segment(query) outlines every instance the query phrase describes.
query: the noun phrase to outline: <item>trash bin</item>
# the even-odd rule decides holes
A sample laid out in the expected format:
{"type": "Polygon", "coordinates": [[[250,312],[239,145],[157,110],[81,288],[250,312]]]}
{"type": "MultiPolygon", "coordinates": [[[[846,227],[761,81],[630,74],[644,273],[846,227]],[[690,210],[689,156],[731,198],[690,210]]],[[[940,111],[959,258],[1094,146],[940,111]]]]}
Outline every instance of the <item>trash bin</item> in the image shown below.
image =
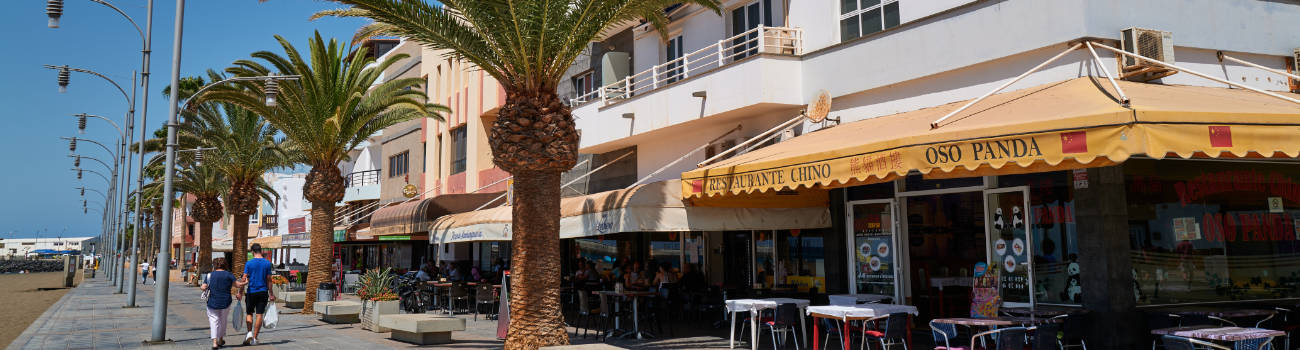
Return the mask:
{"type": "Polygon", "coordinates": [[[326,283],[320,283],[319,287],[317,291],[317,301],[330,301],[334,300],[335,296],[335,288],[336,288],[334,283],[324,282],[326,283]]]}

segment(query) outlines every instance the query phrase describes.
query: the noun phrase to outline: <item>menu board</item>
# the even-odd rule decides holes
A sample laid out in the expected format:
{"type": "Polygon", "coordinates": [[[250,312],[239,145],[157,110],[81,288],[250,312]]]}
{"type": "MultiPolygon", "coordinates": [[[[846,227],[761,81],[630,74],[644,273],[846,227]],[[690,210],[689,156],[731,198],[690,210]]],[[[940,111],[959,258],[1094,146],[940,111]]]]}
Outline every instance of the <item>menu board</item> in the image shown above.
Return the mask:
{"type": "Polygon", "coordinates": [[[975,263],[974,270],[972,295],[971,314],[971,318],[985,318],[996,317],[1002,301],[999,291],[998,269],[989,269],[989,266],[984,262],[975,263]]]}

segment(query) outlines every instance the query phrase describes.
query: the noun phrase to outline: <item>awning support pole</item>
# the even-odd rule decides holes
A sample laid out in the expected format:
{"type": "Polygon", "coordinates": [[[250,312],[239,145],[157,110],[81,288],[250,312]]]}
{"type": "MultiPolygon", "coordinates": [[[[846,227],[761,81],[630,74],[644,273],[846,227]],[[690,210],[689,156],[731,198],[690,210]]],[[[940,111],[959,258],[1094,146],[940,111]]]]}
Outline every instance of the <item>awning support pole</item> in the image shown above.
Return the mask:
{"type": "Polygon", "coordinates": [[[1178,66],[1131,53],[1098,43],[1094,43],[1095,46],[1123,55],[1164,67],[1174,69],[1234,87],[1245,89],[1294,103],[1300,104],[1300,100],[1298,100],[1259,89],[1241,84],[1222,79],[1209,75],[1186,69],[1178,66]]]}
{"type": "Polygon", "coordinates": [[[1047,60],[1025,72],[995,89],[986,93],[978,98],[970,101],[964,105],[940,118],[931,123],[931,129],[937,129],[940,123],[949,118],[990,96],[1000,91],[1021,80],[1030,74],[1039,70],[1069,53],[1082,47],[1084,43],[1079,43],[1072,46],[1068,49],[1047,60]]]}
{"type": "Polygon", "coordinates": [[[1267,67],[1226,55],[1223,51],[1218,51],[1216,54],[1221,62],[1226,60],[1245,65],[1288,77],[1295,80],[1300,81],[1300,76],[1282,71],[1267,67]]]}
{"type": "Polygon", "coordinates": [[[768,130],[724,151],[697,164],[697,167],[701,167],[721,158],[725,155],[730,154],[741,148],[753,143],[757,140],[778,131],[783,130],[796,122],[801,121],[805,118],[804,113],[800,113],[800,115],[773,128],[768,130]]]}
{"type": "Polygon", "coordinates": [[[1122,89],[1117,83],[1108,69],[1094,49],[1091,42],[1085,42],[1088,50],[1094,58],[1094,62],[1098,65],[1110,83],[1116,90],[1121,100],[1121,105],[1127,109],[1130,105],[1130,100],[1126,95],[1122,89]]]}
{"type": "Polygon", "coordinates": [[[742,126],[738,124],[736,127],[700,146],[699,146],[683,155],[675,160],[661,167],[627,187],[632,187],[641,184],[672,166],[684,160],[694,154],[704,149],[710,145],[722,139],[731,134],[741,130],[742,126]]]}

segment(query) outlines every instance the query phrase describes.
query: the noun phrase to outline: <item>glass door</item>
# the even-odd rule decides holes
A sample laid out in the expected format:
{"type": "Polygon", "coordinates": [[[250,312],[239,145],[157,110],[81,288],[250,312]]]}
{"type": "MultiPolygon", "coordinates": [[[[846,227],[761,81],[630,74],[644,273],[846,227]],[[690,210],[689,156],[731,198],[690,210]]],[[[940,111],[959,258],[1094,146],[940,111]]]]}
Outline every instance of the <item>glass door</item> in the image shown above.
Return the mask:
{"type": "Polygon", "coordinates": [[[988,265],[990,271],[997,271],[999,283],[998,288],[1005,307],[1031,307],[1034,303],[1032,272],[1033,241],[1027,233],[1030,223],[1028,202],[1029,198],[1028,187],[1017,187],[989,190],[985,191],[986,228],[988,265]]]}
{"type": "Polygon", "coordinates": [[[856,294],[874,294],[887,296],[899,301],[898,275],[899,269],[897,249],[897,230],[895,202],[891,199],[848,202],[848,241],[852,243],[847,247],[850,257],[850,292],[856,294]]]}

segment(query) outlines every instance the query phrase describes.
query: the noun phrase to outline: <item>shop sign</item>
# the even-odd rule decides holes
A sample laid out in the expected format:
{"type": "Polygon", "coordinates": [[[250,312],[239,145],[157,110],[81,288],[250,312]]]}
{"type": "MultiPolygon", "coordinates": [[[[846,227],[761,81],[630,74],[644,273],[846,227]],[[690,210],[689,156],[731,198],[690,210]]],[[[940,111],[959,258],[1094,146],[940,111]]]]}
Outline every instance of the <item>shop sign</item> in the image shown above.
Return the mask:
{"type": "Polygon", "coordinates": [[[307,217],[300,217],[288,220],[288,225],[289,233],[302,233],[307,231],[307,217]]]}
{"type": "Polygon", "coordinates": [[[378,236],[378,241],[404,241],[411,240],[411,236],[407,235],[386,235],[384,236],[378,236]]]}
{"type": "MultiPolygon", "coordinates": [[[[1300,239],[1300,220],[1288,213],[1235,212],[1237,213],[1207,213],[1203,215],[1197,234],[1202,234],[1205,240],[1220,242],[1259,242],[1290,241],[1300,239]]],[[[1176,237],[1179,229],[1175,227],[1176,237]]],[[[1192,225],[1196,226],[1193,220],[1192,225]]]]}
{"type": "Polygon", "coordinates": [[[1210,196],[1232,192],[1250,192],[1266,194],[1293,202],[1300,202],[1300,184],[1293,181],[1288,177],[1276,172],[1264,172],[1253,170],[1234,170],[1202,174],[1192,179],[1174,184],[1180,203],[1185,206],[1210,196]]]}
{"type": "MultiPolygon", "coordinates": [[[[789,189],[848,182],[854,180],[888,179],[915,170],[926,172],[935,170],[946,172],[959,168],[974,169],[989,165],[996,169],[1013,162],[1022,165],[1045,160],[1058,160],[1090,152],[1089,133],[1100,143],[1118,135],[1123,127],[1090,129],[1086,131],[1054,132],[940,143],[921,144],[891,148],[884,144],[862,145],[858,149],[875,149],[865,153],[853,153],[831,150],[781,160],[776,164],[757,163],[741,165],[731,168],[704,169],[683,175],[683,196],[688,196],[789,189]]],[[[1085,172],[1076,184],[1080,188],[1087,188],[1085,172]]],[[[1106,147],[1095,147],[1090,151],[1106,151],[1106,147]]]]}
{"type": "Polygon", "coordinates": [[[335,230],[334,233],[333,242],[342,242],[347,240],[347,231],[345,230],[335,230]]]}
{"type": "Polygon", "coordinates": [[[412,198],[419,194],[418,189],[415,185],[411,184],[406,184],[402,189],[402,193],[404,197],[408,198],[412,198]]]}

